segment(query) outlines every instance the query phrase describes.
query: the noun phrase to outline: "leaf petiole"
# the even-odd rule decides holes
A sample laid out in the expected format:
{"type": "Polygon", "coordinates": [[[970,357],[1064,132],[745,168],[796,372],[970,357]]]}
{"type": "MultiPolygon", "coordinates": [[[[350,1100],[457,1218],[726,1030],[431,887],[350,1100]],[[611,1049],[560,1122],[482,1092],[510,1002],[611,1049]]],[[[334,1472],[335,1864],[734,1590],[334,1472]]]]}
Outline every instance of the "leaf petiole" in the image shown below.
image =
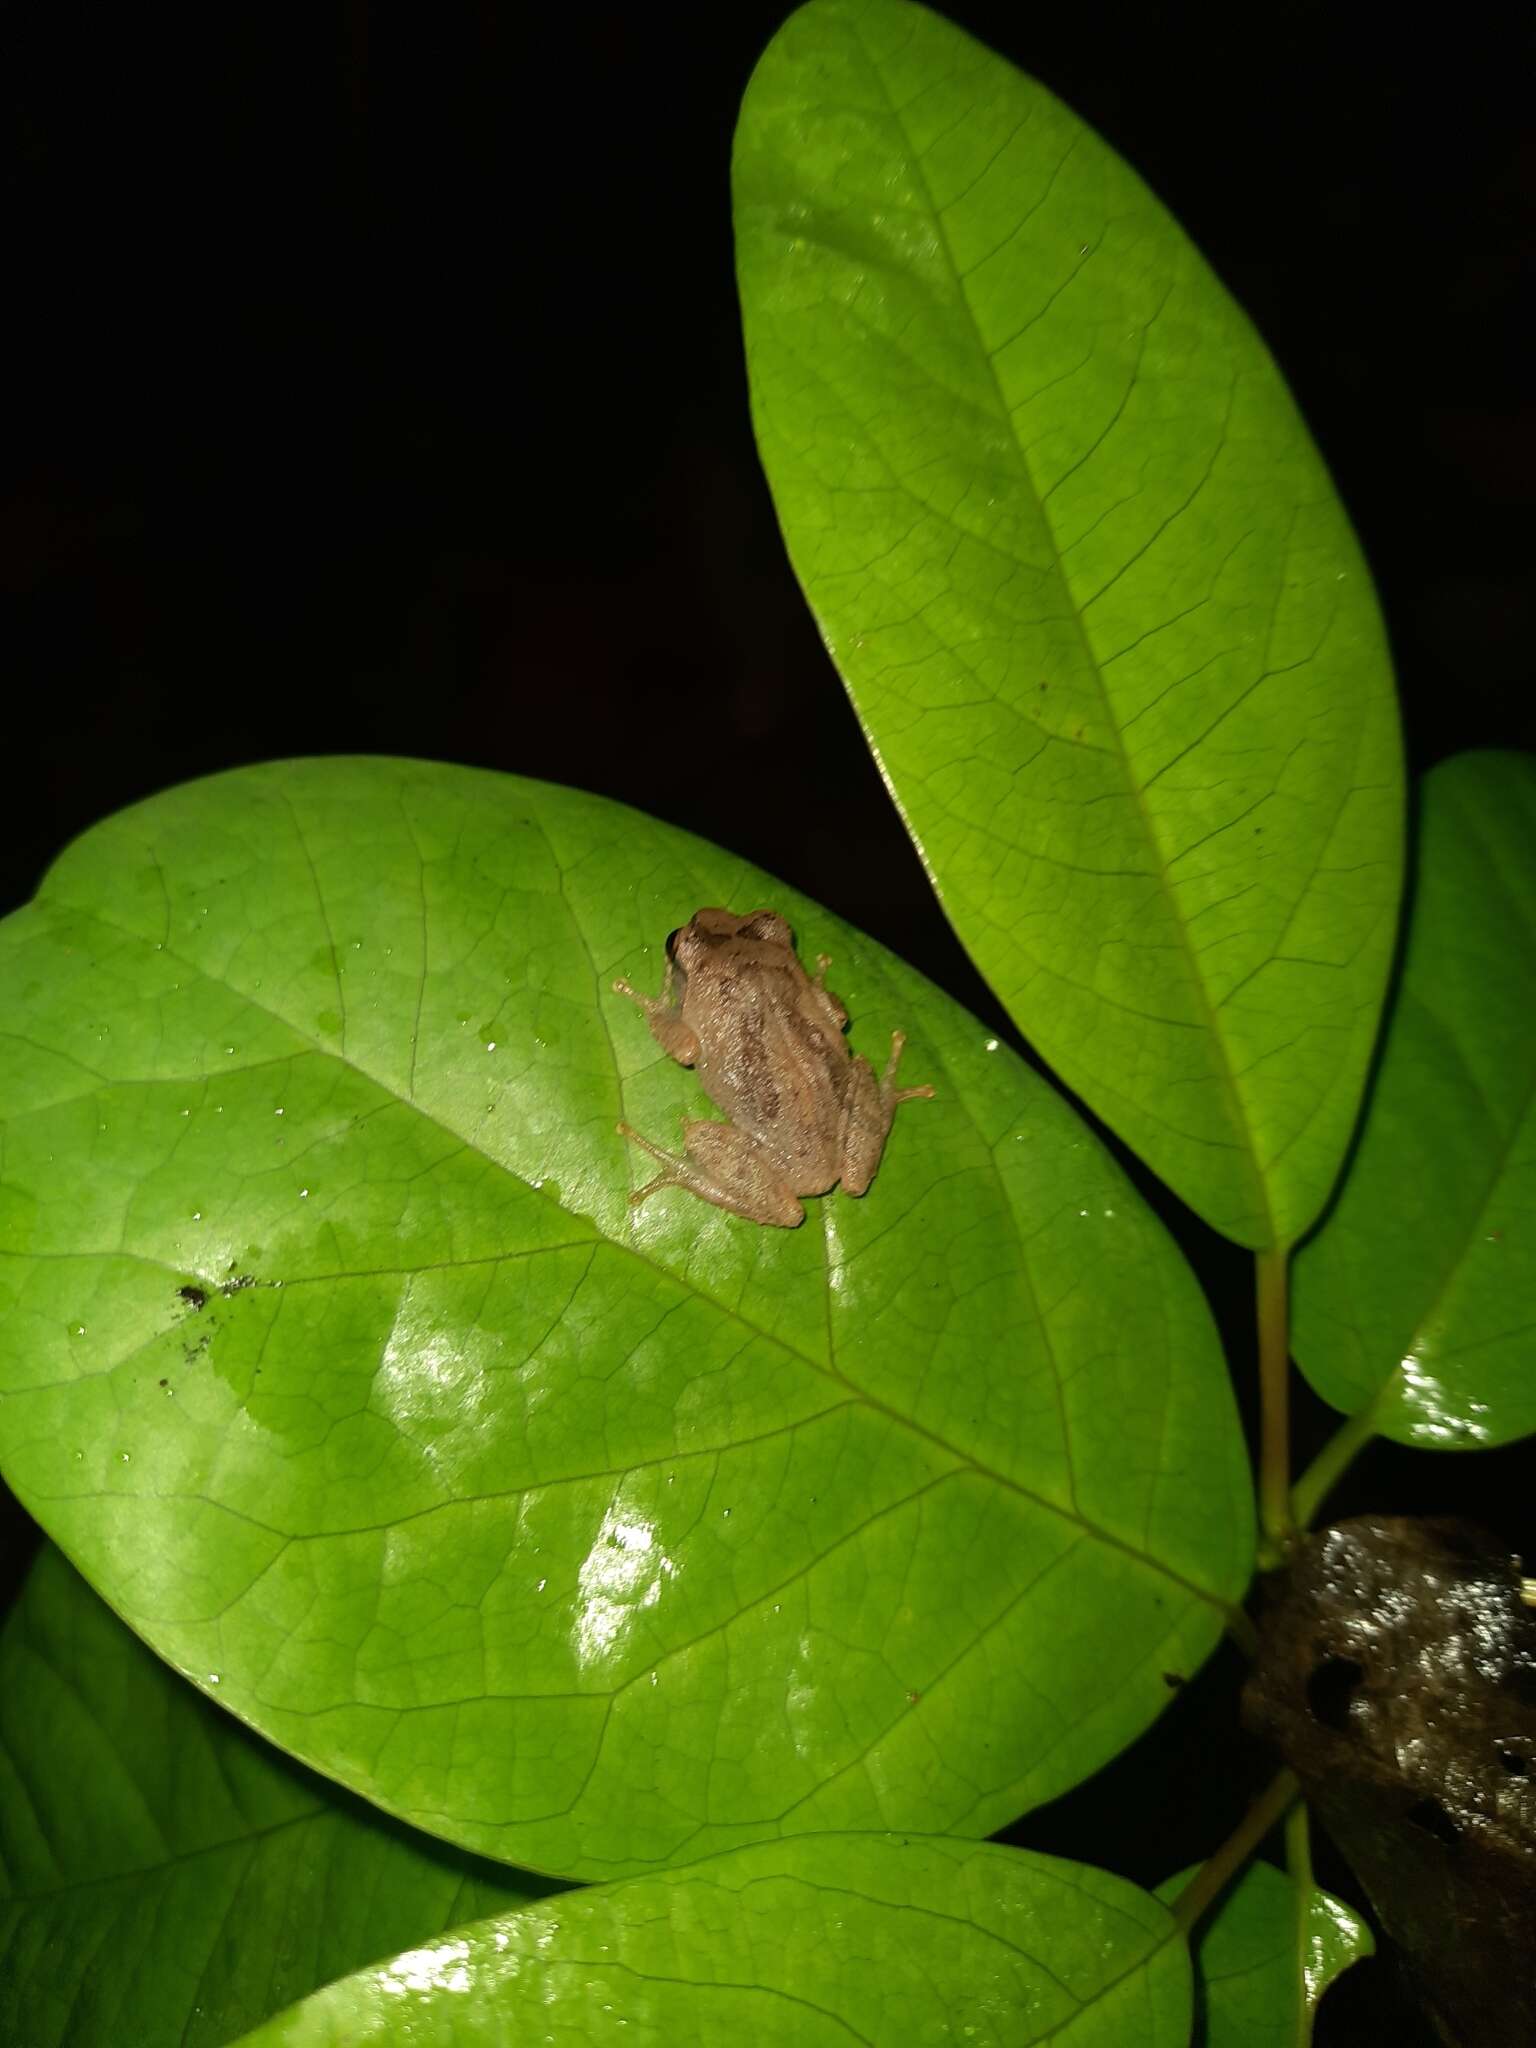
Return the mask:
{"type": "Polygon", "coordinates": [[[1294,1772],[1284,1769],[1269,1783],[1225,1842],[1208,1858],[1171,1906],[1174,1920],[1186,1937],[1297,1799],[1301,1790],[1294,1772]]]}
{"type": "Polygon", "coordinates": [[[1291,1497],[1291,1509],[1297,1529],[1306,1529],[1312,1526],[1323,1503],[1355,1458],[1375,1434],[1374,1407],[1373,1403],[1346,1420],[1330,1439],[1297,1482],[1291,1497]]]}

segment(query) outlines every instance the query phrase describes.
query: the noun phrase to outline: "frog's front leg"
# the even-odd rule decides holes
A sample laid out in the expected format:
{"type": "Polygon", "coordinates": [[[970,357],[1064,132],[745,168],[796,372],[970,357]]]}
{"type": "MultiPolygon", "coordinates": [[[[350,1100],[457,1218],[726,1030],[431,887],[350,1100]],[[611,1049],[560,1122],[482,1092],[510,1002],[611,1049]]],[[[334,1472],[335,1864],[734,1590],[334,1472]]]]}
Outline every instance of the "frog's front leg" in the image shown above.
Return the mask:
{"type": "Polygon", "coordinates": [[[700,1048],[696,1034],[684,1021],[672,995],[675,963],[669,954],[661,992],[657,997],[647,997],[621,977],[612,983],[613,990],[633,1000],[646,1015],[652,1034],[668,1055],[684,1066],[693,1067],[698,1060],[700,1048]]]}
{"type": "Polygon", "coordinates": [[[840,1136],[841,1184],[845,1192],[857,1196],[866,1192],[880,1163],[897,1105],[906,1100],[933,1097],[935,1092],[930,1085],[898,1088],[894,1080],[905,1041],[903,1032],[892,1033],[891,1052],[884,1075],[878,1081],[866,1057],[859,1055],[853,1062],[853,1074],[843,1108],[840,1136]]]}
{"type": "Polygon", "coordinates": [[[661,1188],[676,1186],[748,1220],[789,1229],[803,1222],[804,1210],[765,1148],[749,1135],[728,1124],[703,1119],[684,1121],[685,1158],[664,1151],[622,1121],[617,1131],[663,1164],[665,1170],[629,1196],[630,1203],[637,1206],[661,1188]]]}

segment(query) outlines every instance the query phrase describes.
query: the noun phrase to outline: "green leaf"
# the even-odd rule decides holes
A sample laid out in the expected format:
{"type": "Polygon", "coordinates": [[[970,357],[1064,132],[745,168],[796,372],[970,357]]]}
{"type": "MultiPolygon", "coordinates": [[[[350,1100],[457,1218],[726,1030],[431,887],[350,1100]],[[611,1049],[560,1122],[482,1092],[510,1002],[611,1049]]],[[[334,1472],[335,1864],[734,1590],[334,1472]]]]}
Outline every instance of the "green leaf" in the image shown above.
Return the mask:
{"type": "Polygon", "coordinates": [[[207,1703],[152,1656],[50,1547],[41,1554],[0,1635],[0,2038],[15,2048],[191,2048],[223,2042],[323,1983],[407,1942],[547,1892],[548,1881],[481,1864],[388,1822],[285,1760],[207,1703]]]}
{"type": "Polygon", "coordinates": [[[531,1868],[607,1878],[789,1832],[886,1825],[983,1835],[1099,1767],[1166,1703],[1165,1668],[1190,1669],[1211,1647],[1252,1563],[1251,1488],[1215,1333],[1193,1277],[1118,1170],[1063,1104],[949,999],[823,912],[725,854],[613,804],[548,786],[426,763],[328,760],[248,769],[172,791],[99,826],[64,854],[35,904],[0,927],[4,1195],[0,1197],[0,1455],[9,1483],[95,1584],[165,1658],[290,1752],[422,1827],[531,1868]],[[903,1108],[870,1193],[817,1200],[799,1231],[764,1229],[675,1191],[629,1206],[647,1165],[614,1131],[619,1115],[664,1142],[704,1099],[611,984],[659,985],[664,936],[702,904],[782,908],[852,1011],[851,1043],[880,1055],[897,1026],[910,1033],[904,1072],[940,1095],[903,1108]]]}
{"type": "MultiPolygon", "coordinates": [[[[1353,1963],[1374,1954],[1374,1940],[1368,1926],[1340,1900],[1310,1882],[1301,1901],[1294,1881],[1270,1863],[1253,1860],[1200,1924],[1193,1942],[1197,2008],[1203,2017],[1202,2048],[1302,2048],[1311,2039],[1313,2015],[1330,1985],[1353,1963]]],[[[1169,1905],[1195,1874],[1191,1869],[1159,1886],[1156,1896],[1169,1905]]]]}
{"type": "Polygon", "coordinates": [[[1511,754],[1475,753],[1436,766],[1422,783],[1416,886],[1402,973],[1358,1146],[1337,1204],[1294,1265],[1294,1350],[1302,1371],[1323,1398],[1386,1437],[1428,1448],[1474,1448],[1502,1444],[1536,1429],[1536,1370],[1531,1366],[1536,1297],[1536,760],[1511,754]]]}
{"type": "Polygon", "coordinates": [[[247,2037],[247,2048],[353,2048],[408,2039],[419,2048],[554,2038],[542,2030],[558,2013],[561,2043],[778,2044],[912,2048],[954,2042],[1008,2048],[1051,2039],[1075,2048],[1184,2048],[1190,2027],[1188,1957],[1165,1911],[1126,1882],[1087,1867],[990,1845],[962,1845],[945,1839],[833,1834],[747,1848],[686,1868],[585,1891],[469,1928],[331,1987],[247,2037]]]}
{"type": "Polygon", "coordinates": [[[1333,1183],[1355,1118],[1391,955],[1401,870],[1401,765],[1389,661],[1367,570],[1322,463],[1268,352],[1177,225],[1125,164],[1048,92],[932,13],[891,0],[816,0],[789,19],[758,66],[743,106],[735,153],[738,262],[756,433],[792,562],[956,931],[1011,1012],[1065,1080],[1213,1226],[1256,1249],[1290,1244],[1313,1222],[1333,1183]]]}

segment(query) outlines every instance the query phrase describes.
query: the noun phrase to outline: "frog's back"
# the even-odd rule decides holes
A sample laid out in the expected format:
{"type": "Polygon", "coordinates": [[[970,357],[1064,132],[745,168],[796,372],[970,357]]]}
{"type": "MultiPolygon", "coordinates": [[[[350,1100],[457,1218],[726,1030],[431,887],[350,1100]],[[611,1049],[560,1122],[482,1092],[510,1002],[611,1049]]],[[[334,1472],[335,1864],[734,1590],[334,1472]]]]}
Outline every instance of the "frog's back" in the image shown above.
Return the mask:
{"type": "Polygon", "coordinates": [[[785,1001],[761,1000],[763,988],[737,1002],[737,991],[720,988],[721,1002],[716,1028],[700,1031],[701,1054],[695,1069],[706,1092],[736,1126],[767,1150],[795,1194],[820,1194],[834,1185],[838,1177],[842,1112],[851,1064],[845,1043],[824,1018],[796,1001],[786,978],[785,1001]]]}

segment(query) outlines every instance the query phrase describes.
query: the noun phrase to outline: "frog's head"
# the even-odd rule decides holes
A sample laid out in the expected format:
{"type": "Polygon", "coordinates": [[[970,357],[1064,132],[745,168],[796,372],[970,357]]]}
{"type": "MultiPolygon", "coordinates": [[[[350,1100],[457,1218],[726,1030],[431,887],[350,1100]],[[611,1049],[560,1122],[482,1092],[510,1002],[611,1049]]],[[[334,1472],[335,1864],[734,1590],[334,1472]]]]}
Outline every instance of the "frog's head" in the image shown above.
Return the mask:
{"type": "Polygon", "coordinates": [[[793,950],[793,931],[785,918],[767,908],[742,915],[725,908],[704,908],[696,912],[689,924],[674,931],[667,939],[667,952],[683,974],[712,954],[733,947],[761,945],[777,954],[793,950]]]}

